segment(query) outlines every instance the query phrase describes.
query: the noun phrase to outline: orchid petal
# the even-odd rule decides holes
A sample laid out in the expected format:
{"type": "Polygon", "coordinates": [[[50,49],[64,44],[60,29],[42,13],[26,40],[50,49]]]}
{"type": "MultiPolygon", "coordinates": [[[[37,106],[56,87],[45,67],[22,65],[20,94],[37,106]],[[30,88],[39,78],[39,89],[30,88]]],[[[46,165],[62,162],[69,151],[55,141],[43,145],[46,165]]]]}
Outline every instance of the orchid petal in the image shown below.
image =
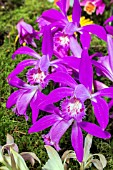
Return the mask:
{"type": "Polygon", "coordinates": [[[75,70],[79,70],[80,63],[81,59],[76,57],[71,56],[67,57],[69,56],[65,57],[63,57],[60,62],[61,63],[63,64],[64,62],[66,66],[67,65],[69,67],[73,68],[75,70]]]}
{"type": "Polygon", "coordinates": [[[45,11],[42,13],[42,17],[51,23],[54,22],[61,20],[65,20],[65,18],[63,14],[57,10],[53,9],[48,9],[50,10],[45,11]]]}
{"type": "Polygon", "coordinates": [[[112,72],[113,70],[113,40],[111,35],[107,35],[108,48],[109,58],[109,63],[111,67],[112,72]]]}
{"type": "Polygon", "coordinates": [[[52,139],[53,143],[54,141],[57,146],[61,138],[67,130],[72,123],[72,120],[68,121],[61,120],[61,121],[58,122],[60,123],[55,124],[55,127],[54,124],[50,131],[51,141],[52,139]]]}
{"type": "Polygon", "coordinates": [[[38,55],[34,50],[29,47],[25,46],[26,47],[22,47],[18,48],[14,53],[13,52],[12,59],[15,59],[16,55],[23,54],[29,55],[35,58],[40,59],[39,53],[38,55]]]}
{"type": "Polygon", "coordinates": [[[76,98],[77,98],[84,102],[86,99],[90,99],[91,97],[89,92],[84,85],[80,84],[76,86],[75,90],[75,94],[76,98]]]}
{"type": "Polygon", "coordinates": [[[82,121],[84,122],[79,123],[79,126],[88,133],[92,135],[93,136],[100,138],[107,139],[111,137],[110,133],[106,131],[103,131],[102,128],[93,123],[82,121]]]}
{"type": "Polygon", "coordinates": [[[91,62],[90,58],[88,54],[88,51],[87,50],[83,50],[82,55],[80,66],[79,73],[79,80],[81,83],[82,84],[91,92],[92,90],[93,74],[93,71],[91,62]]]}
{"type": "Polygon", "coordinates": [[[37,61],[32,59],[27,59],[29,60],[24,60],[18,64],[14,70],[8,75],[8,79],[9,78],[13,77],[17,75],[24,70],[25,67],[30,66],[34,66],[38,64],[38,62],[37,61]]]}
{"type": "MultiPolygon", "coordinates": [[[[109,71],[110,68],[105,66],[102,64],[94,60],[92,60],[92,64],[98,68],[100,69],[98,70],[101,70],[104,74],[104,75],[110,79],[112,82],[113,80],[113,76],[110,70],[109,71]]],[[[107,57],[107,56],[106,55],[106,57],[107,57]]],[[[107,65],[107,62],[106,63],[107,65]]]]}
{"type": "Polygon", "coordinates": [[[17,110],[20,116],[21,115],[25,115],[26,113],[27,108],[36,91],[37,90],[29,90],[25,92],[18,98],[16,105],[17,109],[17,110]]]}
{"type": "Polygon", "coordinates": [[[43,71],[48,71],[49,65],[50,67],[50,63],[49,56],[47,55],[43,55],[40,60],[39,62],[39,66],[41,70],[41,71],[45,72],[43,71]]]}
{"type": "Polygon", "coordinates": [[[81,9],[79,0],[74,0],[73,9],[72,15],[72,19],[75,24],[77,24],[78,27],[79,25],[81,14],[81,9]]]}
{"type": "Polygon", "coordinates": [[[7,80],[9,84],[10,85],[14,87],[21,88],[25,88],[26,84],[26,83],[21,80],[21,79],[16,76],[15,77],[7,78],[7,80]]]}
{"type": "Polygon", "coordinates": [[[83,158],[83,151],[84,153],[83,148],[83,135],[81,129],[78,125],[74,124],[72,128],[71,139],[72,145],[75,151],[76,155],[77,158],[79,162],[82,162],[83,158]]]}
{"type": "Polygon", "coordinates": [[[42,53],[45,55],[49,55],[50,59],[52,57],[53,51],[53,40],[50,26],[46,26],[45,25],[43,34],[42,47],[42,53]]]}
{"type": "Polygon", "coordinates": [[[94,34],[99,38],[105,41],[107,41],[107,35],[105,30],[102,26],[94,24],[90,25],[87,25],[82,27],[82,29],[90,33],[94,34]]]}
{"type": "Polygon", "coordinates": [[[105,28],[107,32],[113,36],[113,26],[109,25],[106,25],[105,28]]]}
{"type": "Polygon", "coordinates": [[[42,105],[42,107],[50,104],[55,103],[68,96],[72,96],[74,91],[73,90],[73,89],[66,87],[61,87],[56,89],[55,89],[48,94],[46,98],[46,100],[41,103],[40,108],[42,105]]]}
{"type": "Polygon", "coordinates": [[[17,100],[18,99],[21,94],[22,96],[23,91],[22,90],[18,90],[14,92],[8,97],[7,103],[6,101],[6,106],[8,109],[12,107],[12,106],[16,104],[17,100]]]}
{"type": "Polygon", "coordinates": [[[92,99],[92,104],[94,108],[94,114],[99,124],[103,130],[107,127],[109,120],[109,110],[108,106],[106,102],[103,98],[97,97],[95,97],[93,101],[92,99]]]}
{"type": "Polygon", "coordinates": [[[94,80],[94,89],[96,89],[96,91],[97,91],[101,90],[105,88],[108,88],[108,86],[101,82],[97,80],[94,80]]]}
{"type": "Polygon", "coordinates": [[[90,48],[91,36],[88,32],[84,31],[82,32],[84,33],[80,34],[80,39],[82,46],[83,49],[89,49],[90,48]]]}
{"type": "Polygon", "coordinates": [[[54,80],[52,81],[62,83],[73,88],[75,88],[76,84],[77,84],[75,80],[68,74],[63,72],[58,71],[58,72],[53,73],[49,75],[45,78],[45,81],[49,82],[47,81],[54,80]]]}
{"type": "Polygon", "coordinates": [[[65,17],[66,15],[66,1],[68,0],[59,0],[56,4],[58,5],[56,6],[60,6],[59,7],[65,17]]]}
{"type": "Polygon", "coordinates": [[[61,119],[59,119],[60,117],[54,114],[51,115],[45,116],[40,119],[31,126],[28,132],[28,133],[32,133],[41,131],[51,126],[59,120],[61,119]]]}
{"type": "Polygon", "coordinates": [[[100,96],[109,97],[109,98],[113,98],[113,87],[110,87],[102,89],[96,93],[99,93],[100,96]]]}
{"type": "Polygon", "coordinates": [[[106,24],[113,21],[113,16],[109,17],[104,23],[105,26],[106,24]]]}
{"type": "Polygon", "coordinates": [[[37,91],[34,96],[30,103],[30,106],[32,110],[32,123],[34,124],[35,123],[39,113],[39,106],[40,102],[41,102],[45,99],[45,95],[39,91],[37,91]]]}
{"type": "Polygon", "coordinates": [[[75,57],[80,58],[81,58],[82,49],[76,38],[75,39],[72,35],[70,38],[70,48],[75,57]]]}

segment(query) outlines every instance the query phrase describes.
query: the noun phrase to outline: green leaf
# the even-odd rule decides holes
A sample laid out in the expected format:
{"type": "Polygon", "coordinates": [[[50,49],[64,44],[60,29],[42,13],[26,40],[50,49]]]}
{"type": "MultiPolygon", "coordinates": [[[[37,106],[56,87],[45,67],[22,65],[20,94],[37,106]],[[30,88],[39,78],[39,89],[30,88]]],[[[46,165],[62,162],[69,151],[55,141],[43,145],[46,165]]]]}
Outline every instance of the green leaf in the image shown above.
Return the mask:
{"type": "Polygon", "coordinates": [[[29,152],[24,152],[19,154],[24,158],[22,159],[26,160],[30,161],[30,162],[32,165],[33,166],[35,162],[36,159],[39,163],[41,163],[39,159],[36,155],[35,153],[29,152]]]}
{"type": "Polygon", "coordinates": [[[5,166],[1,166],[0,169],[1,170],[10,170],[5,166]]]}
{"type": "Polygon", "coordinates": [[[103,168],[105,168],[107,164],[107,161],[104,155],[102,154],[92,154],[95,155],[99,156],[100,161],[102,164],[103,168]]]}
{"type": "Polygon", "coordinates": [[[98,170],[103,170],[103,167],[101,162],[97,159],[94,159],[91,161],[98,170]]]}
{"type": "Polygon", "coordinates": [[[45,170],[64,170],[64,168],[61,160],[56,150],[50,146],[46,145],[45,146],[45,147],[47,151],[48,155],[50,159],[48,160],[42,169],[45,170]]]}
{"type": "Polygon", "coordinates": [[[87,136],[85,138],[84,151],[84,155],[83,162],[85,162],[86,163],[90,155],[90,150],[92,143],[92,138],[94,137],[89,134],[87,134],[87,136]]]}
{"type": "Polygon", "coordinates": [[[13,154],[14,158],[16,164],[17,170],[29,170],[24,160],[21,155],[20,155],[15,151],[11,148],[10,147],[10,152],[13,154]]]}

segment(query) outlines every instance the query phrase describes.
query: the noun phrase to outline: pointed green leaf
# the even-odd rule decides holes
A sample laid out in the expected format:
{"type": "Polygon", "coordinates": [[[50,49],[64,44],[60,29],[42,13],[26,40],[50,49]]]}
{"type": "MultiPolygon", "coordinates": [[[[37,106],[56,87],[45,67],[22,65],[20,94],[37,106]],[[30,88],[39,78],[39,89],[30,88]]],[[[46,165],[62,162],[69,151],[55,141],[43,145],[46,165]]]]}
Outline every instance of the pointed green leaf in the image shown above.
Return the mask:
{"type": "Polygon", "coordinates": [[[100,161],[102,164],[103,168],[105,168],[107,164],[107,161],[104,155],[102,154],[92,154],[95,155],[99,156],[100,161]]]}
{"type": "Polygon", "coordinates": [[[87,136],[85,138],[84,151],[84,155],[83,162],[85,162],[86,163],[90,155],[90,150],[92,143],[92,138],[94,137],[89,134],[87,134],[87,136]]]}
{"type": "Polygon", "coordinates": [[[43,168],[43,170],[64,170],[64,168],[61,160],[56,150],[50,146],[46,145],[45,146],[45,147],[47,151],[49,158],[50,158],[46,163],[43,168]]]}
{"type": "Polygon", "coordinates": [[[91,161],[98,170],[103,170],[103,167],[101,162],[97,159],[94,159],[91,161]]]}
{"type": "Polygon", "coordinates": [[[11,148],[10,147],[10,152],[13,154],[15,162],[16,162],[16,166],[18,170],[29,170],[24,160],[20,154],[19,154],[11,148]]]}
{"type": "Polygon", "coordinates": [[[30,161],[30,162],[32,165],[33,166],[35,162],[36,159],[39,163],[41,163],[39,159],[36,155],[35,153],[29,152],[24,152],[19,154],[24,158],[22,159],[26,160],[30,161]]]}

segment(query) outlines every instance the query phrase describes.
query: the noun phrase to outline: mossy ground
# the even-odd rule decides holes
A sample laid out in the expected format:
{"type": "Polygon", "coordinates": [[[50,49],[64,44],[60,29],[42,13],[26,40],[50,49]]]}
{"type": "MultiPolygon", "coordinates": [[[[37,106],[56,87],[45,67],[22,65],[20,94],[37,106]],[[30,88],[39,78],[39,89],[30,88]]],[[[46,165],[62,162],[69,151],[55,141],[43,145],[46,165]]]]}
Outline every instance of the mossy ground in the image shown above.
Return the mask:
{"type": "MultiPolygon", "coordinates": [[[[8,97],[13,91],[14,89],[9,86],[6,80],[6,79],[8,75],[14,68],[18,62],[24,60],[22,59],[28,58],[28,56],[22,55],[18,56],[14,61],[11,57],[16,48],[19,47],[19,44],[15,45],[14,43],[17,32],[15,26],[20,19],[24,18],[26,22],[33,25],[35,29],[38,29],[38,27],[36,23],[35,24],[36,17],[40,15],[45,9],[49,9],[53,5],[48,3],[44,0],[25,0],[25,2],[21,4],[21,6],[17,8],[17,7],[12,10],[9,9],[0,11],[0,61],[1,65],[0,70],[0,105],[0,145],[4,145],[6,140],[6,135],[7,133],[11,134],[14,138],[15,139],[15,143],[19,146],[20,152],[26,151],[35,152],[35,153],[40,159],[43,165],[47,159],[47,155],[45,150],[43,141],[41,137],[42,133],[40,132],[41,133],[28,134],[28,130],[31,125],[31,118],[30,118],[28,122],[27,123],[23,117],[17,117],[11,110],[7,110],[6,107],[6,101],[8,97]]],[[[109,140],[105,140],[94,138],[93,142],[92,149],[91,148],[92,153],[100,153],[104,154],[107,159],[108,163],[106,168],[104,169],[107,170],[113,170],[113,137],[109,140]]],[[[92,42],[92,46],[90,49],[90,53],[94,53],[94,51],[98,51],[99,49],[104,53],[106,53],[106,44],[102,41],[94,37],[92,42]]],[[[72,149],[71,145],[70,136],[70,129],[61,140],[61,148],[63,148],[64,149],[60,152],[62,155],[62,152],[68,149],[72,149]]],[[[77,163],[73,161],[72,160],[71,165],[72,170],[79,169],[78,163],[77,163]]],[[[113,121],[111,120],[109,125],[107,129],[113,136],[112,128],[113,130],[113,121]]],[[[39,170],[41,169],[41,167],[37,162],[33,168],[29,164],[30,169],[39,170]]],[[[38,52],[40,51],[41,43],[42,42],[37,42],[39,47],[35,50],[38,52]]],[[[28,112],[29,116],[30,117],[31,117],[31,113],[30,109],[28,112]]],[[[106,80],[106,84],[109,84],[109,81],[106,80]]]]}

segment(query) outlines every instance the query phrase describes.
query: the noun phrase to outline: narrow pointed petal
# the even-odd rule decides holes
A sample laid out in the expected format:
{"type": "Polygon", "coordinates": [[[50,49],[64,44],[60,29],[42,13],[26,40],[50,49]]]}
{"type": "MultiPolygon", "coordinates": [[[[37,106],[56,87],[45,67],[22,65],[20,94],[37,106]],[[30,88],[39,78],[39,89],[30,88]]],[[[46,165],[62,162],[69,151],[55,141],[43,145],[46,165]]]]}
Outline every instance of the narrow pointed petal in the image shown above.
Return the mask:
{"type": "Polygon", "coordinates": [[[82,121],[84,122],[79,123],[79,126],[85,131],[93,136],[100,138],[107,139],[111,137],[110,133],[106,131],[103,131],[102,128],[93,123],[82,121]]]}
{"type": "Polygon", "coordinates": [[[65,20],[65,17],[62,13],[55,9],[51,9],[46,11],[45,10],[42,14],[42,17],[51,23],[54,22],[61,20],[63,20],[61,21],[65,20]]]}
{"type": "Polygon", "coordinates": [[[69,56],[65,57],[63,57],[60,62],[60,63],[64,64],[64,63],[68,66],[74,69],[75,70],[79,70],[80,63],[81,59],[76,57],[71,56],[67,57],[69,56]]]}
{"type": "MultiPolygon", "coordinates": [[[[110,70],[109,71],[109,66],[107,67],[98,62],[94,60],[92,60],[92,64],[98,68],[100,69],[98,70],[101,70],[104,74],[104,75],[110,79],[112,82],[113,80],[113,76],[110,70]]],[[[107,65],[107,62],[106,63],[107,65]]]]}
{"type": "Polygon", "coordinates": [[[20,88],[24,88],[26,85],[26,83],[21,80],[21,79],[16,76],[15,77],[7,78],[7,80],[9,84],[10,85],[14,87],[20,88]]]}
{"type": "Polygon", "coordinates": [[[108,49],[109,59],[109,63],[112,71],[113,73],[113,40],[111,35],[107,35],[108,49]]]}
{"type": "Polygon", "coordinates": [[[7,103],[6,101],[6,106],[8,109],[12,107],[14,105],[15,105],[17,100],[22,93],[22,91],[20,90],[18,90],[14,92],[8,97],[7,103]]]}
{"type": "Polygon", "coordinates": [[[97,36],[99,38],[105,41],[107,41],[107,35],[105,30],[102,26],[94,24],[90,25],[87,25],[82,27],[82,29],[97,36]]]}
{"type": "Polygon", "coordinates": [[[112,100],[110,100],[109,104],[108,102],[109,110],[113,105],[113,98],[112,100]]]}
{"type": "Polygon", "coordinates": [[[51,128],[50,132],[51,140],[55,142],[56,145],[58,145],[61,138],[70,126],[72,124],[72,120],[68,121],[61,120],[61,121],[51,128]]]}
{"type": "Polygon", "coordinates": [[[105,25],[110,22],[113,21],[113,16],[109,17],[104,23],[104,25],[105,25]]]}
{"type": "Polygon", "coordinates": [[[58,116],[54,114],[46,116],[45,116],[40,119],[31,126],[28,132],[28,133],[32,133],[41,131],[51,126],[59,120],[59,116],[58,116]]]}
{"type": "Polygon", "coordinates": [[[34,95],[36,91],[37,90],[31,91],[33,90],[27,90],[29,91],[25,91],[18,99],[16,105],[19,115],[25,115],[26,113],[27,108],[30,103],[30,102],[34,95]]]}
{"type": "Polygon", "coordinates": [[[39,53],[38,55],[34,50],[29,47],[25,46],[26,47],[22,47],[18,48],[14,53],[13,52],[12,59],[15,59],[16,55],[23,54],[25,54],[31,56],[35,58],[40,59],[39,53]]]}
{"type": "Polygon", "coordinates": [[[94,80],[93,84],[94,82],[94,90],[95,88],[97,92],[98,91],[101,90],[105,88],[108,88],[108,86],[101,82],[97,80],[94,80]]]}
{"type": "Polygon", "coordinates": [[[83,148],[83,135],[81,129],[78,125],[74,124],[72,128],[71,139],[72,145],[76,154],[76,156],[79,162],[82,162],[83,158],[83,151],[84,153],[83,148]]]}
{"type": "Polygon", "coordinates": [[[76,38],[75,39],[72,35],[70,38],[70,48],[74,56],[78,58],[81,58],[82,49],[76,38]]]}
{"type": "Polygon", "coordinates": [[[39,107],[40,103],[41,103],[46,99],[46,95],[39,91],[38,90],[35,94],[35,95],[31,101],[30,104],[30,106],[32,110],[32,123],[34,124],[36,121],[38,117],[39,111],[40,110],[41,110],[51,113],[55,113],[54,110],[55,110],[55,106],[51,107],[53,106],[49,106],[45,108],[45,107],[43,104],[42,107],[39,107]]]}
{"type": "Polygon", "coordinates": [[[81,14],[81,9],[80,5],[79,0],[74,0],[73,10],[72,15],[73,22],[77,24],[78,27],[79,25],[81,14]]]}
{"type": "Polygon", "coordinates": [[[62,87],[58,88],[52,91],[48,94],[46,98],[40,105],[40,107],[47,106],[47,105],[55,103],[66,97],[71,96],[73,96],[74,92],[73,89],[66,87],[62,87]]]}
{"type": "Polygon", "coordinates": [[[107,127],[109,120],[109,110],[108,105],[104,99],[99,97],[95,97],[93,101],[92,100],[92,104],[94,109],[94,114],[99,124],[103,130],[107,127]]]}
{"type": "Polygon", "coordinates": [[[110,87],[102,89],[101,90],[96,93],[99,93],[100,96],[106,97],[113,98],[113,87],[110,87]]]}
{"type": "Polygon", "coordinates": [[[83,49],[89,49],[90,48],[91,36],[88,32],[84,31],[83,30],[83,34],[80,34],[80,39],[82,46],[83,49]]]}
{"type": "Polygon", "coordinates": [[[53,51],[53,39],[50,26],[45,26],[44,29],[43,37],[42,44],[42,53],[45,55],[49,55],[50,59],[52,57],[53,51]]]}
{"type": "Polygon", "coordinates": [[[79,75],[79,80],[81,84],[83,84],[91,93],[92,89],[93,76],[93,72],[90,56],[88,55],[88,51],[87,50],[83,50],[82,55],[80,66],[79,75]]]}
{"type": "Polygon", "coordinates": [[[67,86],[71,86],[69,87],[75,88],[75,87],[77,83],[76,82],[69,74],[62,72],[58,71],[60,72],[56,72],[49,75],[45,78],[45,81],[49,82],[47,81],[54,80],[52,81],[57,82],[65,84],[67,86]]]}
{"type": "Polygon", "coordinates": [[[59,7],[65,17],[66,15],[66,1],[68,0],[60,0],[57,2],[57,6],[59,6],[59,7]]]}
{"type": "Polygon", "coordinates": [[[38,62],[37,61],[32,59],[33,60],[29,59],[28,60],[24,60],[18,64],[14,70],[8,75],[8,79],[9,78],[13,77],[17,75],[24,70],[25,67],[30,66],[34,66],[38,64],[38,62]]]}

